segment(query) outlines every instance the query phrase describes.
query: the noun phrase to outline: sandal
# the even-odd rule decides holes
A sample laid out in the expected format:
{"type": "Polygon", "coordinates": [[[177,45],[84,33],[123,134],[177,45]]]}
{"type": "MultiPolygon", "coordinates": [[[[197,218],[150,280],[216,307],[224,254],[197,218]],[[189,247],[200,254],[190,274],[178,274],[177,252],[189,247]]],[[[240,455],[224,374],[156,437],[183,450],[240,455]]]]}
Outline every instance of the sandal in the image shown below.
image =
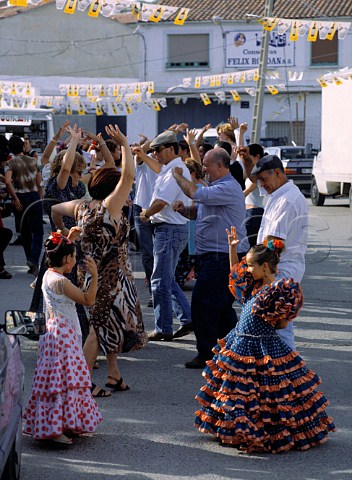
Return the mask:
{"type": "Polygon", "coordinates": [[[114,391],[125,391],[130,390],[130,388],[127,384],[123,389],[121,386],[124,381],[122,377],[119,378],[121,379],[117,379],[117,378],[112,376],[108,376],[108,378],[117,382],[116,384],[107,383],[104,385],[108,388],[109,388],[114,391]]]}
{"type": "Polygon", "coordinates": [[[71,445],[73,444],[73,440],[67,437],[67,436],[63,434],[57,437],[50,438],[50,439],[52,442],[66,445],[71,445]]]}
{"type": "Polygon", "coordinates": [[[96,384],[92,383],[90,390],[93,397],[102,397],[102,398],[111,396],[111,392],[110,392],[98,387],[96,384]],[[97,389],[98,389],[95,394],[93,392],[97,389]]]}

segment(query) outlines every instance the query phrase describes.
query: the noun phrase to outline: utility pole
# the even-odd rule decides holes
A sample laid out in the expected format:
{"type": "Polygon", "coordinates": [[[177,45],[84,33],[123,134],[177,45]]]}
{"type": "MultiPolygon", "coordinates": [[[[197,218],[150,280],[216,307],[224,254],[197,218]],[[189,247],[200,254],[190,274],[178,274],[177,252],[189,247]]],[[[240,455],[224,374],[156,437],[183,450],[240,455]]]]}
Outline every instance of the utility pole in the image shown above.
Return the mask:
{"type": "MultiPolygon", "coordinates": [[[[257,84],[253,115],[251,137],[251,143],[260,143],[264,99],[265,93],[265,77],[267,66],[267,59],[270,36],[270,32],[263,28],[259,65],[259,78],[257,84]]],[[[275,0],[265,0],[264,17],[271,17],[275,0]]]]}

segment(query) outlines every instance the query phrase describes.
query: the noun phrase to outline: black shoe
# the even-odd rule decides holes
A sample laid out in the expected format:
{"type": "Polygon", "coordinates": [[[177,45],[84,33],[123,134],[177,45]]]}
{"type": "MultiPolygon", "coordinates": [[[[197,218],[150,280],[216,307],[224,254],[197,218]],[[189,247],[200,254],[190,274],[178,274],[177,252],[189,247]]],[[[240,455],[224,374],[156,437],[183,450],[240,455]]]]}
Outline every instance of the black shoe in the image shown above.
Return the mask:
{"type": "Polygon", "coordinates": [[[173,338],[175,339],[183,337],[193,332],[194,331],[193,324],[192,322],[182,326],[174,333],[173,338]]]}
{"type": "Polygon", "coordinates": [[[151,296],[148,301],[147,303],[147,307],[153,307],[153,297],[151,296]]]}
{"type": "Polygon", "coordinates": [[[16,240],[14,240],[11,244],[10,242],[10,246],[21,246],[23,245],[22,240],[22,239],[19,235],[16,240]]]}
{"type": "Polygon", "coordinates": [[[206,365],[206,364],[205,360],[202,360],[198,355],[191,360],[185,363],[185,367],[191,369],[203,369],[206,365]]]}
{"type": "Polygon", "coordinates": [[[173,341],[173,334],[171,333],[167,333],[152,331],[154,332],[149,333],[148,336],[148,340],[151,341],[164,341],[169,342],[173,341]]]}
{"type": "Polygon", "coordinates": [[[29,268],[30,269],[26,272],[29,274],[31,274],[37,277],[39,273],[39,266],[30,261],[27,261],[27,265],[29,268]]]}

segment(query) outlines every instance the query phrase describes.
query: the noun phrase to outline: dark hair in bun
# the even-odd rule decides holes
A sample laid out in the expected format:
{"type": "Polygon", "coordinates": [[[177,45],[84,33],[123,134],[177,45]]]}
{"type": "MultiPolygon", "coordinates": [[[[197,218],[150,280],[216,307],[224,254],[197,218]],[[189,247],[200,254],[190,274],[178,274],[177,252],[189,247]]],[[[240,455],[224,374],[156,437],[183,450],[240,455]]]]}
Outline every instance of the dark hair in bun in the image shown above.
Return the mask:
{"type": "Polygon", "coordinates": [[[75,251],[75,247],[74,243],[64,236],[59,233],[55,232],[50,235],[50,237],[45,241],[46,257],[46,263],[48,268],[57,267],[61,267],[63,264],[63,260],[65,256],[69,255],[73,255],[75,251]]]}
{"type": "Polygon", "coordinates": [[[279,239],[273,239],[269,240],[265,239],[262,244],[255,245],[249,250],[248,254],[252,256],[253,260],[261,266],[264,262],[267,262],[269,266],[272,273],[276,273],[277,266],[280,260],[280,257],[285,248],[284,242],[279,239]]]}

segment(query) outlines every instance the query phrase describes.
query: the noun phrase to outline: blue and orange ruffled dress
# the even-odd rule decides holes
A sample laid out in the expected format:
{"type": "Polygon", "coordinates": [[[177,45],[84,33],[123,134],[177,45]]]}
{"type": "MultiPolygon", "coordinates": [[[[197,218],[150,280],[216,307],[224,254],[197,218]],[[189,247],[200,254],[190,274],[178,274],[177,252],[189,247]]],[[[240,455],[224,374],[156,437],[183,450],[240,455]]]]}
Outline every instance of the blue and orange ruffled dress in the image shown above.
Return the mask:
{"type": "Polygon", "coordinates": [[[207,382],[196,397],[202,407],[196,413],[195,425],[201,432],[214,434],[223,444],[230,444],[248,452],[266,452],[277,453],[293,449],[304,450],[322,443],[327,440],[329,431],[335,430],[332,418],[328,417],[325,410],[328,403],[322,392],[316,390],[321,380],[312,370],[308,369],[299,354],[286,345],[276,333],[275,326],[280,319],[294,320],[303,304],[303,297],[299,284],[282,279],[257,290],[254,280],[247,271],[245,260],[236,265],[230,274],[230,289],[238,301],[244,305],[238,325],[214,348],[215,357],[208,361],[203,373],[207,382]]]}

